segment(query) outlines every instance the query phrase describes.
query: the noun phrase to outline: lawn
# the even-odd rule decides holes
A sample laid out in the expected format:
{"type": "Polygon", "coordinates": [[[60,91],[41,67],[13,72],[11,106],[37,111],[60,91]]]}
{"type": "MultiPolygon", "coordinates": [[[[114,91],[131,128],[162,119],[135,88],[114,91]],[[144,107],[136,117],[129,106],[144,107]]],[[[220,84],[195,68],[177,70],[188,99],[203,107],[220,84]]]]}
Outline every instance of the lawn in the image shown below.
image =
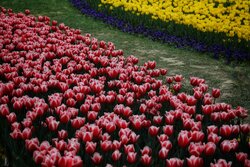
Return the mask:
{"type": "Polygon", "coordinates": [[[225,59],[221,58],[217,60],[213,58],[213,55],[206,53],[200,53],[188,48],[177,48],[174,46],[157,42],[141,36],[124,33],[105,24],[99,21],[83,15],[66,0],[31,0],[27,1],[9,0],[0,0],[0,6],[7,8],[12,8],[14,12],[22,12],[26,9],[30,9],[31,13],[36,16],[41,15],[47,15],[53,20],[64,23],[68,26],[82,30],[82,34],[89,33],[91,34],[99,40],[112,41],[118,49],[123,49],[125,56],[133,55],[139,58],[141,64],[149,60],[155,60],[157,63],[157,67],[168,69],[168,75],[182,74],[186,80],[186,82],[189,82],[189,77],[194,76],[204,78],[210,87],[210,91],[213,87],[221,89],[222,95],[219,101],[231,104],[235,107],[239,105],[250,110],[250,62],[232,62],[227,65],[225,59]]]}

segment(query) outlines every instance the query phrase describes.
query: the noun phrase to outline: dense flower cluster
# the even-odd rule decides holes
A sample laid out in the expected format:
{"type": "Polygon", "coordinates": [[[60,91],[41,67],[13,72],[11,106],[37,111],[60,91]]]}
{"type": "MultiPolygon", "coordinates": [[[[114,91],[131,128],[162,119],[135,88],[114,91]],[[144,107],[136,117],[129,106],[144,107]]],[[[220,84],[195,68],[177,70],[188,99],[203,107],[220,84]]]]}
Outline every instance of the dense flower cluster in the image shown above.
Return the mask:
{"type": "Polygon", "coordinates": [[[249,10],[250,2],[247,0],[233,0],[227,1],[213,0],[215,1],[207,0],[202,1],[186,0],[169,0],[165,1],[143,0],[101,0],[100,6],[108,4],[108,7],[115,8],[122,7],[123,10],[132,12],[138,15],[150,15],[152,19],[159,19],[166,22],[171,21],[181,24],[190,25],[199,30],[205,32],[221,32],[225,33],[229,36],[232,37],[236,36],[240,39],[250,40],[250,33],[248,30],[250,27],[250,17],[249,10]]]}
{"type": "Polygon", "coordinates": [[[160,22],[150,19],[150,17],[142,17],[148,15],[142,15],[138,16],[130,12],[122,11],[120,7],[110,10],[110,7],[100,6],[100,0],[96,1],[84,0],[70,0],[70,2],[84,14],[88,15],[97,19],[99,19],[125,32],[132,33],[141,34],[148,37],[152,38],[154,40],[159,40],[165,43],[175,44],[178,47],[191,47],[201,52],[209,52],[213,53],[215,58],[217,58],[221,55],[225,55],[227,60],[230,61],[233,59],[238,60],[249,60],[249,42],[242,40],[239,44],[238,40],[230,37],[226,37],[221,33],[201,33],[198,31],[196,31],[189,26],[177,25],[172,21],[168,23],[160,22]],[[161,26],[158,28],[156,27],[161,26]]]}
{"type": "Polygon", "coordinates": [[[176,167],[187,166],[191,167],[204,166],[250,166],[250,162],[247,152],[250,146],[248,135],[250,130],[250,125],[241,121],[247,117],[247,110],[241,107],[233,109],[231,105],[224,103],[216,103],[216,98],[220,97],[220,89],[213,89],[210,94],[204,79],[194,77],[190,77],[190,83],[193,87],[189,94],[182,91],[183,75],[167,76],[167,69],[157,69],[155,61],[147,61],[142,65],[137,65],[139,59],[134,56],[123,57],[123,50],[117,50],[112,42],[99,41],[89,34],[81,35],[80,30],[70,28],[62,23],[60,24],[46,16],[33,17],[28,9],[23,13],[13,13],[11,9],[1,7],[0,20],[0,78],[0,123],[7,122],[3,128],[9,129],[10,141],[20,142],[20,151],[24,147],[36,164],[46,167],[56,166],[67,167],[80,167],[84,165],[97,166],[161,166],[176,167]],[[167,77],[164,81],[158,78],[167,77]]]}

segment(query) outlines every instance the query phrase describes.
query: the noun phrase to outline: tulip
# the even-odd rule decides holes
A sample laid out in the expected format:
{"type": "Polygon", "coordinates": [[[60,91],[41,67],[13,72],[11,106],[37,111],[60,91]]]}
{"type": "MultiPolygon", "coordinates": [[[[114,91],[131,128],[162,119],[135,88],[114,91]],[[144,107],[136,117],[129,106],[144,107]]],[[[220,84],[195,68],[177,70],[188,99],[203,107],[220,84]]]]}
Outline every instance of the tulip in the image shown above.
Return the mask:
{"type": "Polygon", "coordinates": [[[141,156],[141,163],[145,166],[150,166],[150,165],[152,161],[152,157],[147,154],[145,154],[141,156]]]}
{"type": "Polygon", "coordinates": [[[61,141],[55,141],[55,145],[56,147],[59,151],[63,151],[66,150],[67,146],[67,143],[63,140],[59,140],[61,141]]]}
{"type": "Polygon", "coordinates": [[[223,140],[225,141],[221,142],[220,147],[222,151],[222,152],[227,153],[231,151],[233,151],[237,149],[238,148],[238,144],[237,140],[233,139],[235,140],[223,140]]]}
{"type": "Polygon", "coordinates": [[[243,134],[248,134],[250,131],[250,124],[245,123],[247,124],[242,124],[240,125],[240,129],[243,134]]]}
{"type": "Polygon", "coordinates": [[[190,158],[187,158],[187,163],[188,167],[202,167],[204,163],[202,158],[194,156],[193,154],[190,158]]]}
{"type": "MultiPolygon", "coordinates": [[[[6,117],[8,121],[8,123],[13,123],[16,122],[17,119],[16,117],[16,114],[13,112],[8,115],[6,115],[6,117]]],[[[0,109],[1,110],[0,113],[3,112],[1,115],[5,115],[5,113],[3,112],[3,110],[0,109]]],[[[5,111],[6,112],[6,111],[5,111]]]]}
{"type": "Polygon", "coordinates": [[[184,160],[182,160],[178,158],[169,158],[171,159],[167,159],[166,162],[167,167],[182,167],[184,163],[184,160]]]}
{"type": "Polygon", "coordinates": [[[25,142],[25,146],[28,151],[33,152],[33,151],[38,149],[39,145],[39,141],[38,138],[33,138],[31,139],[26,139],[25,142]]]}
{"type": "Polygon", "coordinates": [[[41,152],[37,150],[33,152],[33,158],[36,164],[41,164],[42,163],[45,156],[46,155],[41,152]]]}
{"type": "Polygon", "coordinates": [[[203,140],[205,136],[203,132],[201,131],[192,131],[191,134],[191,140],[195,142],[198,142],[203,141],[203,140]]]}
{"type": "Polygon", "coordinates": [[[119,150],[115,150],[112,154],[111,156],[113,161],[119,161],[121,157],[121,154],[119,150]]]}
{"type": "Polygon", "coordinates": [[[181,131],[178,136],[177,141],[178,139],[178,145],[183,148],[184,148],[189,145],[190,141],[190,138],[187,131],[181,131]]]}
{"type": "Polygon", "coordinates": [[[32,132],[30,128],[25,128],[22,132],[22,138],[23,140],[30,139],[32,135],[32,132]]]}
{"type": "Polygon", "coordinates": [[[148,133],[152,136],[157,136],[157,135],[159,131],[159,127],[154,126],[150,126],[148,130],[148,133]]]}
{"type": "Polygon", "coordinates": [[[211,126],[207,126],[207,132],[208,134],[213,133],[218,134],[218,127],[214,125],[209,125],[211,126]]]}
{"type": "Polygon", "coordinates": [[[231,167],[232,162],[227,162],[227,161],[223,159],[220,159],[216,162],[214,163],[216,164],[210,163],[210,167],[215,167],[219,166],[226,167],[231,167]]]}
{"type": "Polygon", "coordinates": [[[236,157],[237,161],[244,163],[247,158],[248,158],[248,154],[243,152],[238,152],[240,153],[236,153],[236,157]]]}
{"type": "Polygon", "coordinates": [[[107,140],[103,141],[100,142],[101,150],[104,152],[106,152],[110,150],[112,146],[112,145],[111,141],[107,140]]]}
{"type": "Polygon", "coordinates": [[[173,134],[174,128],[173,130],[173,125],[166,125],[163,127],[163,131],[166,135],[171,136],[173,134]]]}
{"type": "Polygon", "coordinates": [[[218,98],[220,95],[220,89],[217,89],[213,88],[212,91],[212,95],[214,98],[218,98]]]}
{"type": "Polygon", "coordinates": [[[169,151],[167,148],[163,147],[162,147],[158,153],[158,157],[161,159],[166,159],[168,155],[169,151]]]}
{"type": "Polygon", "coordinates": [[[79,117],[74,118],[76,119],[71,119],[71,125],[74,129],[78,129],[83,126],[85,122],[85,118],[79,117]]]}
{"type": "Polygon", "coordinates": [[[209,133],[207,138],[209,142],[214,142],[212,143],[218,144],[221,138],[221,137],[216,134],[212,132],[213,133],[209,133]]]}
{"type": "Polygon", "coordinates": [[[110,122],[106,124],[106,128],[105,126],[107,132],[111,134],[112,133],[116,130],[116,127],[114,123],[112,122],[110,122]]]}
{"type": "Polygon", "coordinates": [[[134,145],[130,144],[128,145],[124,145],[124,150],[125,154],[128,154],[130,152],[135,152],[135,150],[134,145]]]}
{"type": "Polygon", "coordinates": [[[210,156],[214,155],[215,151],[216,151],[216,147],[215,143],[211,142],[208,142],[205,146],[204,153],[206,156],[210,156]]]}
{"type": "Polygon", "coordinates": [[[222,125],[220,129],[220,134],[222,137],[226,137],[227,138],[228,136],[229,138],[232,133],[232,126],[226,125],[222,125]]]}
{"type": "Polygon", "coordinates": [[[94,153],[96,149],[97,143],[91,141],[87,141],[85,147],[85,152],[88,154],[93,154],[94,153]]]}
{"type": "Polygon", "coordinates": [[[152,151],[152,149],[150,147],[146,146],[141,150],[140,150],[142,155],[146,154],[151,155],[152,151]]]}
{"type": "Polygon", "coordinates": [[[82,139],[85,143],[89,141],[92,141],[93,137],[93,133],[91,132],[84,132],[82,136],[82,139]]]}
{"type": "Polygon", "coordinates": [[[129,152],[127,155],[127,161],[131,164],[135,163],[136,161],[136,159],[137,153],[133,152],[129,152]]]}

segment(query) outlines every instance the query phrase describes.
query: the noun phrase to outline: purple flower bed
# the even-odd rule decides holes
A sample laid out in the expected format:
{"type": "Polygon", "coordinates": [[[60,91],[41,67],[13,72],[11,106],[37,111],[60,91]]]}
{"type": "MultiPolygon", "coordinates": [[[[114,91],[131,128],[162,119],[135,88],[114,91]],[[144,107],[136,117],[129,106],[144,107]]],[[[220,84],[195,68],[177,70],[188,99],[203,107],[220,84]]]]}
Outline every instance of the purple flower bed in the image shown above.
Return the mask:
{"type": "Polygon", "coordinates": [[[203,42],[185,37],[175,36],[163,31],[157,30],[153,30],[148,28],[143,25],[135,26],[128,22],[120,19],[116,17],[110,16],[104,13],[95,10],[95,9],[91,8],[90,4],[85,0],[70,0],[71,3],[85,15],[90,16],[96,19],[102,20],[103,22],[108,24],[121,30],[124,32],[126,32],[134,34],[141,34],[152,39],[153,40],[157,40],[161,41],[165,43],[173,44],[177,47],[190,47],[200,52],[208,52],[213,53],[213,54],[215,58],[219,58],[220,55],[224,55],[228,62],[229,62],[233,59],[238,61],[243,60],[250,60],[249,48],[245,47],[240,48],[233,46],[228,46],[228,47],[218,44],[214,44],[210,45],[203,42]]]}

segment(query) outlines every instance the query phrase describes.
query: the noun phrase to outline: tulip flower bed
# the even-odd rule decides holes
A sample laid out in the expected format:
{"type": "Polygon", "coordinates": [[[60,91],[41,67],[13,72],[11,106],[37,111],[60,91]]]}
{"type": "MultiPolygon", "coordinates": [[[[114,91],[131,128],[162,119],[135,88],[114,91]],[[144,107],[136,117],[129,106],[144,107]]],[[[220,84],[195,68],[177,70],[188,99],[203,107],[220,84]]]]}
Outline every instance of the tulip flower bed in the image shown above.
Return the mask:
{"type": "Polygon", "coordinates": [[[208,166],[250,166],[250,161],[248,155],[250,145],[249,140],[250,125],[241,121],[247,117],[247,110],[241,107],[233,108],[230,104],[215,102],[220,95],[220,89],[214,89],[210,92],[204,79],[190,76],[190,91],[183,91],[184,78],[180,75],[167,76],[167,69],[157,69],[155,61],[149,61],[137,66],[139,60],[134,56],[125,57],[122,50],[118,50],[112,42],[99,41],[89,34],[81,35],[80,30],[70,28],[62,23],[60,24],[46,16],[33,17],[28,9],[24,13],[13,13],[11,9],[1,7],[0,20],[0,120],[1,138],[9,151],[17,153],[23,158],[27,166],[44,166],[79,167],[87,165],[94,166],[159,166],[176,167],[187,166],[191,167],[208,166]]]}
{"type": "Polygon", "coordinates": [[[140,34],[147,36],[155,40],[159,40],[163,42],[174,44],[178,47],[184,47],[188,46],[202,52],[206,51],[214,54],[215,58],[219,58],[219,55],[224,55],[228,61],[233,59],[238,60],[249,60],[249,32],[246,31],[249,29],[249,13],[248,14],[249,3],[244,0],[226,3],[218,1],[156,1],[158,2],[143,1],[100,0],[96,1],[86,0],[70,0],[73,5],[85,14],[104,21],[104,22],[120,29],[125,32],[140,34]]]}

